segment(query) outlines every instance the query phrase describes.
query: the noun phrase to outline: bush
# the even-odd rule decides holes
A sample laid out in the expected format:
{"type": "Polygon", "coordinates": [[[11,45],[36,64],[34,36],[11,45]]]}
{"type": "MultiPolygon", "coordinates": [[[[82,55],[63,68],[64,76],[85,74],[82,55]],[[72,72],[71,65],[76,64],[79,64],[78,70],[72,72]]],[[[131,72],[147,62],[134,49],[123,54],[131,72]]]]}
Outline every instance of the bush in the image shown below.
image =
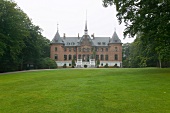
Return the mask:
{"type": "Polygon", "coordinates": [[[48,57],[47,58],[43,58],[38,61],[37,66],[38,69],[53,69],[58,68],[58,67],[55,61],[51,59],[48,57]]]}
{"type": "Polygon", "coordinates": [[[87,65],[84,65],[84,68],[87,68],[87,65]]]}
{"type": "Polygon", "coordinates": [[[63,68],[67,68],[66,63],[65,65],[64,63],[63,68]]]}
{"type": "Polygon", "coordinates": [[[104,67],[104,68],[108,68],[109,67],[107,62],[105,66],[104,67]]]}
{"type": "Polygon", "coordinates": [[[118,67],[116,63],[113,67],[114,68],[119,68],[119,65],[118,67]]]}

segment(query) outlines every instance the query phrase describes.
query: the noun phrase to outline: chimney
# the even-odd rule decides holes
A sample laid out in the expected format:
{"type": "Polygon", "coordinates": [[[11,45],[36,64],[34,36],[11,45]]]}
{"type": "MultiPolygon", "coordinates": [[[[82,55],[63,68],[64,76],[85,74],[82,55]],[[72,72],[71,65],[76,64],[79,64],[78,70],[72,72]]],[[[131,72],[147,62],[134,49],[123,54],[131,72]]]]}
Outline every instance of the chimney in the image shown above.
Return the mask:
{"type": "Polygon", "coordinates": [[[65,32],[63,35],[63,39],[67,38],[66,37],[65,32]]]}
{"type": "Polygon", "coordinates": [[[79,38],[79,32],[78,34],[78,40],[79,38]]]}
{"type": "Polygon", "coordinates": [[[91,35],[92,39],[94,39],[94,33],[91,35]]]}

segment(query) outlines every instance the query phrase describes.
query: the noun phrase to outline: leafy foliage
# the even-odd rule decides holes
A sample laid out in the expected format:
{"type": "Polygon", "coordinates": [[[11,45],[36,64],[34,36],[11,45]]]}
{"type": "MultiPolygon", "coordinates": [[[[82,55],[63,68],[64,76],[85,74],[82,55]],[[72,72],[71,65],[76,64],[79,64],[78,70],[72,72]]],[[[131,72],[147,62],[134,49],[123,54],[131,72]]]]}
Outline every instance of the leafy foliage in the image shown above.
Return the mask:
{"type": "Polygon", "coordinates": [[[108,68],[109,67],[107,62],[104,67],[104,68],[108,68]]]}
{"type": "Polygon", "coordinates": [[[41,35],[41,28],[38,26],[33,25],[31,21],[27,15],[18,7],[16,3],[11,0],[0,0],[0,50],[0,63],[1,61],[0,68],[0,72],[12,71],[19,70],[27,69],[27,65],[33,65],[34,68],[38,68],[37,66],[41,61],[38,59],[49,57],[49,49],[50,49],[49,45],[50,41],[41,35]]]}
{"type": "Polygon", "coordinates": [[[75,65],[76,67],[75,59],[72,59],[72,65],[73,69],[75,65]]]}
{"type": "MultiPolygon", "coordinates": [[[[152,44],[150,44],[146,45],[141,39],[142,35],[139,35],[138,33],[137,37],[133,43],[131,43],[123,44],[123,67],[158,67],[160,65],[159,62],[159,53],[158,55],[156,51],[153,47],[152,49],[152,44]]],[[[161,59],[162,63],[161,61],[162,67],[170,67],[170,60],[168,60],[168,54],[163,56],[165,57],[161,59]]]]}
{"type": "MultiPolygon", "coordinates": [[[[157,59],[159,59],[160,66],[161,68],[161,61],[163,60],[170,61],[170,11],[170,1],[168,0],[153,0],[155,1],[149,0],[103,0],[104,6],[107,7],[108,5],[112,5],[114,4],[118,13],[116,15],[118,19],[120,24],[124,22],[126,27],[124,33],[125,38],[126,36],[133,37],[140,33],[141,34],[140,41],[143,47],[147,47],[147,49],[145,49],[146,53],[152,53],[152,51],[156,53],[157,59]]],[[[146,57],[144,58],[138,58],[143,60],[142,61],[140,65],[147,66],[143,63],[147,61],[146,57]]]]}
{"type": "Polygon", "coordinates": [[[101,60],[97,59],[96,64],[97,67],[99,67],[100,63],[100,61],[101,60]]]}

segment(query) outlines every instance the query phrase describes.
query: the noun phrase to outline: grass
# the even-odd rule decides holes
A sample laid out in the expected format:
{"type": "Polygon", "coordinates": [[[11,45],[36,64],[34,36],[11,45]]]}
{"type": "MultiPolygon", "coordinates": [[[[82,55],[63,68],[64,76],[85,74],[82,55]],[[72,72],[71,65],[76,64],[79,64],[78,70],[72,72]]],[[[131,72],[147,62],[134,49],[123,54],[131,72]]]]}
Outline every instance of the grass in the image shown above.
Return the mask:
{"type": "Polygon", "coordinates": [[[66,69],[44,71],[40,71],[17,73],[0,75],[0,113],[170,113],[170,69],[151,69],[145,68],[147,69],[66,69]]]}

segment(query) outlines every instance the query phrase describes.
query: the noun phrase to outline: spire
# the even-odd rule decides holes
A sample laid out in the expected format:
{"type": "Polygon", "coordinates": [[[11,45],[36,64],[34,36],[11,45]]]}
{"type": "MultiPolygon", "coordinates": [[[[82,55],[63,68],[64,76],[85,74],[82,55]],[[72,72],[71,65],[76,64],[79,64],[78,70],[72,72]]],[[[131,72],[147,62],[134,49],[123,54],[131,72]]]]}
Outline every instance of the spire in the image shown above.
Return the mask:
{"type": "Polygon", "coordinates": [[[58,28],[59,24],[57,22],[57,31],[58,33],[58,28]]]}
{"type": "Polygon", "coordinates": [[[118,36],[116,32],[116,28],[114,32],[114,33],[111,39],[110,38],[110,43],[121,43],[121,41],[118,36]]]}
{"type": "Polygon", "coordinates": [[[88,35],[87,22],[87,10],[86,12],[86,17],[85,30],[84,31],[85,35],[88,35]]]}
{"type": "Polygon", "coordinates": [[[61,37],[60,36],[59,32],[58,31],[58,26],[59,24],[57,22],[57,31],[52,41],[52,43],[58,43],[63,44],[64,43],[61,37]]]}

